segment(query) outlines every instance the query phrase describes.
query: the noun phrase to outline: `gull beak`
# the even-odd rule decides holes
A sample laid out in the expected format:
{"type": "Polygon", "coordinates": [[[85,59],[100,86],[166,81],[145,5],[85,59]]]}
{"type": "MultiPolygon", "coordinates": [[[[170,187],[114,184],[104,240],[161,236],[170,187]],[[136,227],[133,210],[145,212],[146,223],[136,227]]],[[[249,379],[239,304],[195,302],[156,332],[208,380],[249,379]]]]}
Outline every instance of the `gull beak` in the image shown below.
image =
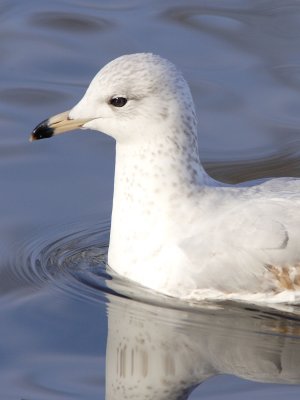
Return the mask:
{"type": "Polygon", "coordinates": [[[30,141],[33,141],[52,137],[53,136],[64,132],[73,130],[81,128],[85,124],[93,118],[81,119],[70,119],[69,116],[70,110],[65,112],[61,113],[51,117],[43,121],[35,127],[30,136],[30,141]]]}

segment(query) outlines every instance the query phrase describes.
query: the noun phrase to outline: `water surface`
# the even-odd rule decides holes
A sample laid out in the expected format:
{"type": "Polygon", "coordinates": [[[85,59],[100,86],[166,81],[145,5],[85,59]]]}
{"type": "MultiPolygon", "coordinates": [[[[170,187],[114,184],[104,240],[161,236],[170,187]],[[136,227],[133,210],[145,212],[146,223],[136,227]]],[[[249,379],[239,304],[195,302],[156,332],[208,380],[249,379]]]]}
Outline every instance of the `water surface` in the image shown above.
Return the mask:
{"type": "Polygon", "coordinates": [[[93,75],[108,61],[124,53],[151,51],[170,59],[182,70],[191,86],[199,119],[199,145],[201,158],[212,176],[230,182],[272,176],[299,176],[300,42],[300,6],[297,0],[279,1],[228,0],[194,1],[115,0],[110,2],[92,0],[36,1],[1,0],[0,5],[1,31],[0,54],[1,63],[0,80],[0,176],[2,188],[0,199],[1,224],[0,229],[0,318],[1,326],[0,397],[10,400],[104,399],[107,385],[107,399],[184,399],[194,387],[190,399],[299,399],[299,310],[292,308],[275,309],[229,303],[183,304],[131,285],[110,274],[105,268],[113,184],[114,142],[106,136],[85,131],[30,144],[27,136],[36,124],[50,115],[69,109],[80,98],[93,75]]]}

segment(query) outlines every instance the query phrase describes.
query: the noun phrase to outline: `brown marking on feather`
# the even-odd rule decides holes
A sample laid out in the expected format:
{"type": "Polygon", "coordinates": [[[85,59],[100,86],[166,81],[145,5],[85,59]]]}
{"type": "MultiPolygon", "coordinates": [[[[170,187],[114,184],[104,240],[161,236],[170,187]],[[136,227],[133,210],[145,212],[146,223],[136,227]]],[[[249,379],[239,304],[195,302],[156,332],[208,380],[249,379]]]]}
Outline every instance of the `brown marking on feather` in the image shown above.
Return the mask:
{"type": "Polygon", "coordinates": [[[300,274],[296,275],[296,276],[294,281],[296,285],[300,287],[300,274]]]}
{"type": "Polygon", "coordinates": [[[279,290],[295,290],[300,289],[300,263],[297,263],[294,267],[286,265],[282,267],[280,267],[268,264],[266,267],[267,268],[269,272],[271,272],[276,280],[277,285],[279,290]],[[296,275],[295,272],[295,268],[296,270],[296,275]]]}
{"type": "Polygon", "coordinates": [[[269,327],[267,327],[273,331],[273,332],[286,335],[300,336],[300,327],[290,326],[278,325],[280,326],[275,326],[269,327]]]}

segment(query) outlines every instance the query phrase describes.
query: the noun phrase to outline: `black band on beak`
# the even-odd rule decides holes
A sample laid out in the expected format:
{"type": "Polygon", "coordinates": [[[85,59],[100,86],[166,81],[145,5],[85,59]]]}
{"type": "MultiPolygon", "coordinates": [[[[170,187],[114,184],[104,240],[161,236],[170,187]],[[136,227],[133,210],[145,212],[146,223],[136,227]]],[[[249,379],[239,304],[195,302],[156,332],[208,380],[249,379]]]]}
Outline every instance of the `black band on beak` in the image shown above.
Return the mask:
{"type": "Polygon", "coordinates": [[[31,135],[31,139],[32,141],[49,138],[53,136],[54,132],[54,129],[50,127],[49,126],[49,121],[50,120],[46,119],[36,126],[31,135]]]}

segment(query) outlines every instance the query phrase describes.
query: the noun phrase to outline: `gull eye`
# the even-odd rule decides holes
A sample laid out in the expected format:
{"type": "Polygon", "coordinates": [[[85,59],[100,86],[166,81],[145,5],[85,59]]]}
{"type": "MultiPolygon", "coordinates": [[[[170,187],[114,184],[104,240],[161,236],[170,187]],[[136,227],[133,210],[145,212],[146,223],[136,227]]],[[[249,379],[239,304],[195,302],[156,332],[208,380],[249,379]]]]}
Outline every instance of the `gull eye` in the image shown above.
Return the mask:
{"type": "Polygon", "coordinates": [[[127,103],[127,99],[124,97],[113,97],[112,99],[111,97],[110,104],[113,105],[115,107],[122,107],[127,103]]]}

